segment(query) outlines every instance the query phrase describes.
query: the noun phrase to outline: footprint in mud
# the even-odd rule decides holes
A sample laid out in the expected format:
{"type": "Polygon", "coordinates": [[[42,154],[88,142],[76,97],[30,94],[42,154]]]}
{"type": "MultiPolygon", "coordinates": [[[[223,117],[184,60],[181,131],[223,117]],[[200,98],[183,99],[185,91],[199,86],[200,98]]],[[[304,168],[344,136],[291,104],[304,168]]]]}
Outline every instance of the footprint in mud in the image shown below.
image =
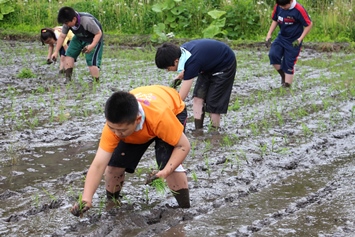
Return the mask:
{"type": "Polygon", "coordinates": [[[59,199],[55,200],[52,200],[51,203],[47,204],[49,203],[43,204],[43,205],[39,207],[35,207],[31,208],[28,210],[18,214],[13,214],[3,220],[6,222],[17,222],[21,220],[23,218],[25,218],[29,216],[32,216],[50,209],[56,209],[63,205],[63,200],[59,199]]]}

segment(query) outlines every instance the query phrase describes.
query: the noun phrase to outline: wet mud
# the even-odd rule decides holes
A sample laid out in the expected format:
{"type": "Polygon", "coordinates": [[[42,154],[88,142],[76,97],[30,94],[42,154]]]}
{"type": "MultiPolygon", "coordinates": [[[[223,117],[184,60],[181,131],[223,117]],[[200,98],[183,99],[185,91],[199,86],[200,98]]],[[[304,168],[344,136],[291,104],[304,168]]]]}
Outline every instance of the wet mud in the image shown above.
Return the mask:
{"type": "MultiPolygon", "coordinates": [[[[161,193],[145,183],[146,176],[155,166],[154,151],[151,147],[144,156],[135,174],[127,174],[122,192],[121,207],[106,204],[103,180],[94,197],[93,206],[82,218],[75,217],[68,212],[83,190],[86,172],[95,154],[104,122],[103,105],[110,94],[117,89],[128,90],[141,85],[158,84],[169,85],[173,76],[155,68],[153,59],[132,60],[123,55],[138,52],[113,47],[106,50],[99,84],[93,83],[87,72],[84,60],[79,58],[72,83],[65,85],[63,76],[58,75],[58,65],[44,65],[46,50],[37,43],[9,41],[0,41],[0,51],[2,55],[0,72],[0,120],[2,125],[0,131],[0,236],[126,236],[165,236],[207,236],[305,236],[340,237],[355,236],[355,123],[354,115],[355,95],[350,92],[355,88],[354,78],[344,78],[331,66],[315,65],[315,61],[326,60],[329,65],[335,65],[340,58],[349,56],[341,52],[328,53],[307,49],[302,52],[292,90],[280,89],[279,78],[268,63],[266,49],[236,50],[238,61],[238,70],[228,114],[222,118],[222,129],[217,132],[209,130],[207,117],[203,131],[195,131],[193,126],[191,97],[187,102],[190,119],[187,125],[186,133],[193,147],[184,163],[189,181],[191,209],[179,209],[171,192],[161,193]],[[18,78],[23,67],[29,69],[36,75],[29,78],[18,78]],[[336,88],[344,80],[348,83],[348,88],[336,88]]],[[[340,63],[348,63],[350,68],[354,66],[352,61],[344,59],[340,63]]]]}

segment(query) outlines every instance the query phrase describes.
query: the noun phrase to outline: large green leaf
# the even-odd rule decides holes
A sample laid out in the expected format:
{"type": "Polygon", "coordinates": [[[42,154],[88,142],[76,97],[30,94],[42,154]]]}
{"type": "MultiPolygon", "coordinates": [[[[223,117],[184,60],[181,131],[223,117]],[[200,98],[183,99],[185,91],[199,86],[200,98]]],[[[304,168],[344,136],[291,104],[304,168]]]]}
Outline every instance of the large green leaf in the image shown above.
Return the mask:
{"type": "Polygon", "coordinates": [[[219,27],[218,27],[214,25],[211,25],[209,26],[205,29],[202,31],[204,39],[205,38],[213,38],[213,37],[221,32],[219,27]]]}
{"type": "Polygon", "coordinates": [[[218,19],[212,22],[212,25],[216,26],[221,28],[225,26],[226,19],[224,18],[220,19],[218,19]]]}
{"type": "Polygon", "coordinates": [[[173,7],[175,8],[171,9],[171,13],[175,15],[179,15],[184,11],[184,7],[180,6],[176,6],[178,7],[173,7]]]}
{"type": "Polygon", "coordinates": [[[7,4],[5,5],[0,5],[0,10],[3,15],[10,14],[8,13],[14,12],[14,8],[11,6],[7,4]]]}
{"type": "Polygon", "coordinates": [[[163,11],[163,4],[161,3],[156,3],[158,4],[154,4],[152,7],[152,9],[154,12],[158,12],[159,13],[163,11]]]}
{"type": "Polygon", "coordinates": [[[210,11],[209,10],[208,15],[209,15],[214,19],[218,19],[225,14],[226,14],[226,11],[214,10],[210,11]]]}

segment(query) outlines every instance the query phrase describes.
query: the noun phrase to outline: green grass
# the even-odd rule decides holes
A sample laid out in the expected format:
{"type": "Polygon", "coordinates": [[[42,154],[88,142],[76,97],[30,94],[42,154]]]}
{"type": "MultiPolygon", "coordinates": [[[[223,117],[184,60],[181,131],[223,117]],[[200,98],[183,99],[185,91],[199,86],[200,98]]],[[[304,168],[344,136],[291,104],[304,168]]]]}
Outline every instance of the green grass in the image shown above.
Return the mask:
{"type": "MultiPolygon", "coordinates": [[[[53,1],[41,0],[35,1],[16,0],[7,2],[14,8],[14,12],[7,14],[1,22],[1,34],[10,35],[18,33],[37,34],[42,27],[52,27],[58,25],[56,18],[58,10],[64,6],[70,6],[79,11],[89,12],[99,19],[102,24],[106,34],[115,36],[116,41],[118,36],[131,35],[152,35],[156,24],[161,23],[165,25],[165,34],[172,32],[178,38],[203,38],[203,32],[214,20],[208,15],[209,11],[216,9],[226,12],[225,16],[226,24],[221,30],[227,34],[219,34],[215,37],[237,40],[259,42],[264,40],[271,22],[270,18],[273,7],[275,1],[271,0],[262,1],[252,0],[218,0],[210,1],[196,0],[176,2],[169,0],[152,1],[148,0],[134,0],[130,1],[118,0],[113,3],[99,0],[85,1],[78,0],[60,1],[53,1]],[[153,10],[154,4],[163,4],[169,1],[174,2],[172,10],[182,11],[176,15],[171,15],[172,19],[168,20],[169,10],[165,9],[159,12],[153,10]]],[[[323,42],[350,42],[355,40],[355,27],[352,23],[355,15],[354,2],[346,0],[333,1],[309,0],[301,0],[297,1],[304,6],[310,15],[315,25],[304,41],[323,42]]],[[[139,36],[135,40],[140,41],[139,36]]]]}

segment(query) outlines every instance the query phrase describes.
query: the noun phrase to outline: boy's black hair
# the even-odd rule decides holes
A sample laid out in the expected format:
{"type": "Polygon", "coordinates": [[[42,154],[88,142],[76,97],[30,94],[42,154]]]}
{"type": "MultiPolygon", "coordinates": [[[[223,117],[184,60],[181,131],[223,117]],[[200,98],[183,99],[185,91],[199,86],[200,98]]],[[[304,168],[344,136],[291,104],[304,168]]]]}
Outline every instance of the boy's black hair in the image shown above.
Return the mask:
{"type": "Polygon", "coordinates": [[[281,5],[279,6],[284,6],[290,3],[292,1],[290,0],[276,0],[276,4],[281,5]]]}
{"type": "Polygon", "coordinates": [[[137,117],[139,109],[138,108],[138,103],[136,98],[133,94],[126,92],[122,91],[118,91],[118,92],[113,93],[106,102],[105,107],[105,116],[108,121],[112,123],[120,123],[118,124],[126,123],[130,124],[134,123],[137,117]]]}
{"type": "Polygon", "coordinates": [[[63,7],[59,10],[57,20],[59,24],[66,24],[66,23],[71,21],[75,18],[73,17],[77,17],[77,13],[76,12],[73,8],[65,6],[66,7],[63,7]]]}
{"type": "Polygon", "coordinates": [[[45,41],[50,38],[53,38],[56,42],[57,40],[57,38],[55,34],[53,29],[49,28],[45,28],[41,29],[40,39],[42,43],[42,45],[45,45],[44,41],[45,41]]]}
{"type": "Polygon", "coordinates": [[[166,69],[170,66],[174,66],[175,64],[174,65],[175,60],[180,58],[181,54],[181,50],[180,47],[175,45],[171,43],[164,43],[163,45],[158,48],[156,53],[155,60],[156,66],[161,69],[166,69]]]}

